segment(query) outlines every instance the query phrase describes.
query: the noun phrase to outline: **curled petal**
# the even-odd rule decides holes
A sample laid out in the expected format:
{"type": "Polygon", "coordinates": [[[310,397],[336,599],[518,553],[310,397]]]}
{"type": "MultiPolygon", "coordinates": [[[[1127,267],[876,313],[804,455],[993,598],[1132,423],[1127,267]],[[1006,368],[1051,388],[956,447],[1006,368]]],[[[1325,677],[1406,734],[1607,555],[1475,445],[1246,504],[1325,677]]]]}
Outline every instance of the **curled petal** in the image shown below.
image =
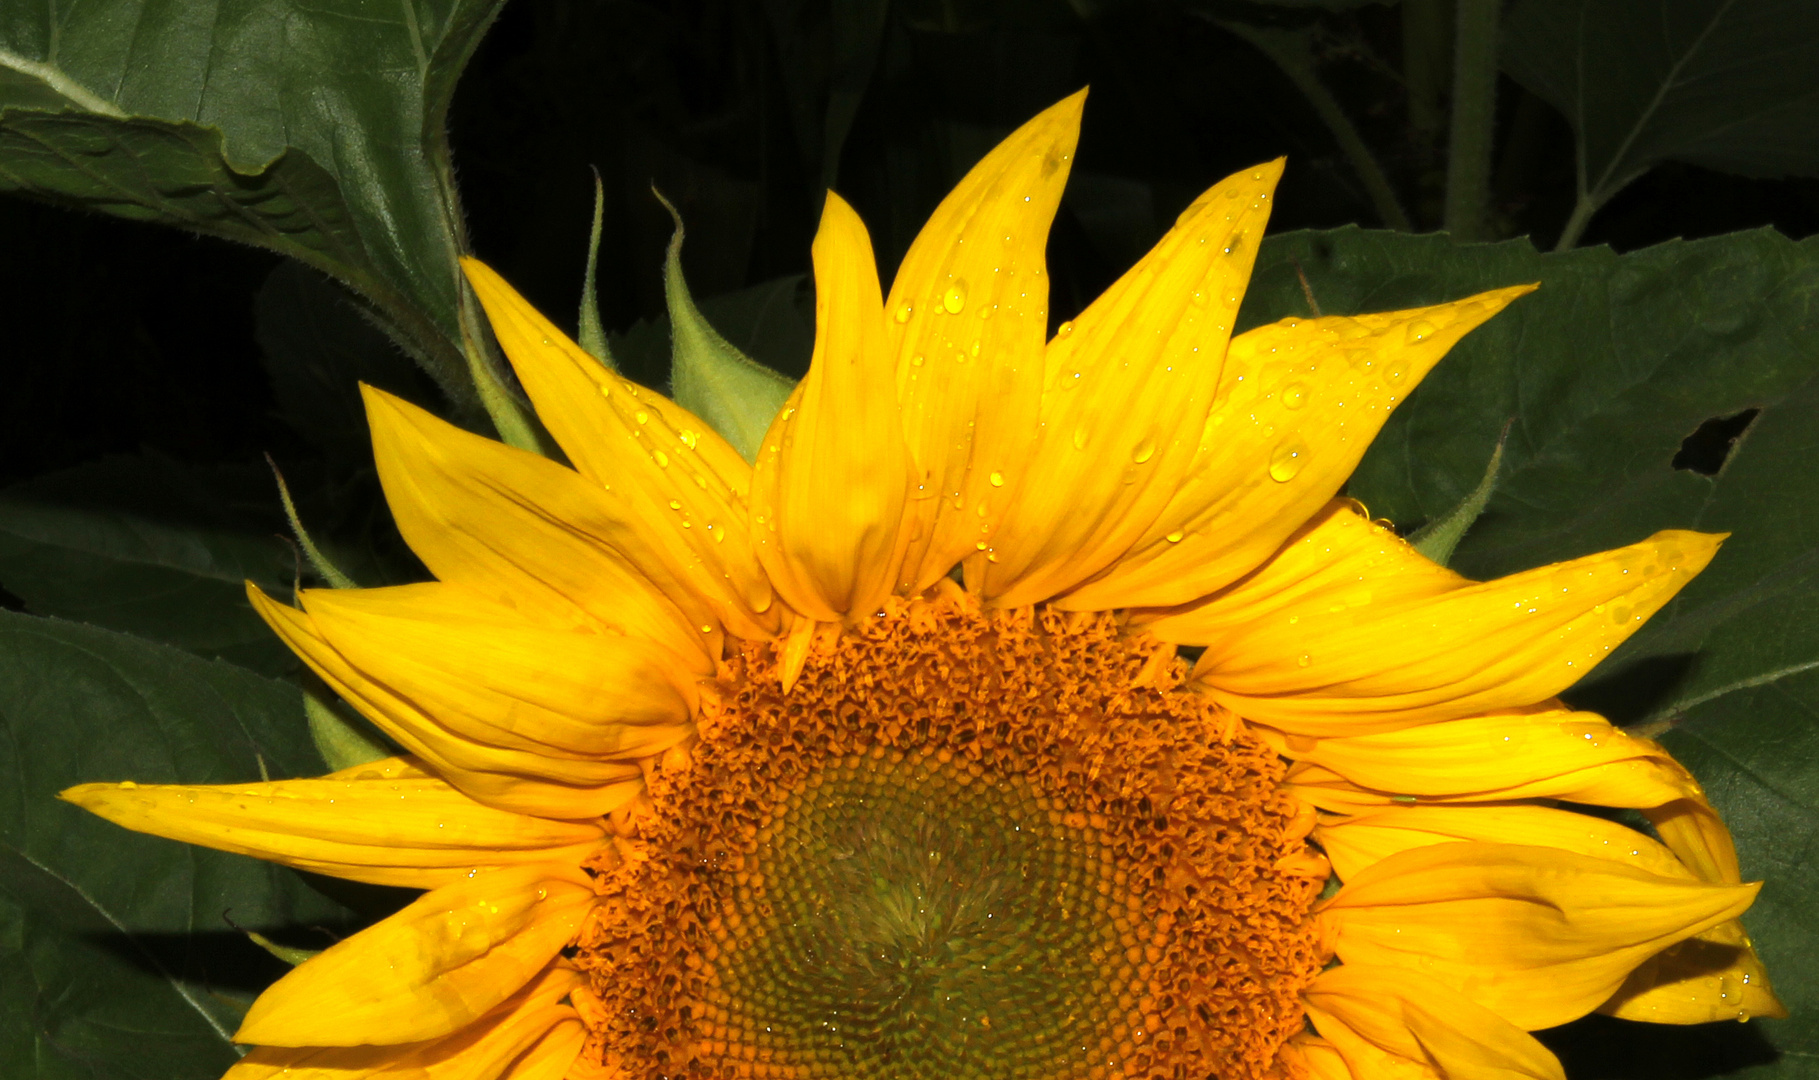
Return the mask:
{"type": "Polygon", "coordinates": [[[1626,1019],[1659,1023],[1694,1024],[1723,1020],[1787,1017],[1788,1010],[1775,994],[1766,970],[1739,920],[1731,920],[1660,952],[1638,967],[1599,1012],[1626,1019]]]}
{"type": "Polygon", "coordinates": [[[969,583],[1002,607],[1016,607],[1049,599],[1096,575],[1129,550],[1167,505],[1190,467],[1216,387],[1237,308],[1245,290],[1282,166],[1280,159],[1233,176],[1203,195],[1149,253],[1050,342],[1046,355],[1041,427],[1027,471],[989,543],[985,560],[968,562],[969,583]]]}
{"type": "Polygon", "coordinates": [[[1085,610],[1185,604],[1212,593],[1264,564],[1293,531],[1327,502],[1351,473],[1389,415],[1458,340],[1536,286],[1526,285],[1492,291],[1444,305],[1390,313],[1286,320],[1246,332],[1231,342],[1212,407],[1203,420],[1192,464],[1163,512],[1124,556],[1103,575],[1058,601],[1062,607],[1085,610]]]}
{"type": "Polygon", "coordinates": [[[252,605],[280,637],[337,693],[463,793],[495,809],[546,817],[577,820],[604,815],[628,803],[643,789],[642,770],[637,763],[566,758],[479,741],[450,728],[348,661],[320,632],[308,614],[273,602],[255,587],[248,586],[252,605]]]}
{"type": "Polygon", "coordinates": [[[349,937],[292,970],[255,1000],[234,1042],[283,1047],[394,1045],[439,1039],[467,1028],[533,981],[574,936],[595,897],[591,881],[583,872],[563,864],[539,864],[486,871],[439,887],[379,923],[349,937]]]}
{"type": "MultiPolygon", "coordinates": [[[[1355,1080],[1354,1074],[1336,1048],[1328,1041],[1310,1033],[1303,1033],[1292,1037],[1282,1048],[1278,1055],[1286,1068],[1286,1075],[1292,1080],[1355,1080]]],[[[1431,1074],[1416,1074],[1423,1080],[1431,1074]]],[[[1368,1080],[1378,1080],[1374,1075],[1368,1080]]]]}
{"type": "Polygon", "coordinates": [[[525,1080],[558,1080],[579,1049],[580,1024],[573,1009],[558,1001],[583,981],[579,972],[554,966],[481,1019],[448,1037],[417,1043],[336,1047],[254,1047],[222,1080],[525,1080]],[[568,1060],[561,1060],[565,1045],[569,1047],[568,1060]]]}
{"type": "Polygon", "coordinates": [[[61,793],[60,797],[126,828],[280,863],[302,870],[371,883],[428,889],[466,876],[473,868],[525,862],[579,862],[606,841],[599,823],[558,821],[491,809],[467,797],[441,779],[425,775],[396,775],[405,759],[390,759],[319,778],[252,784],[208,785],[84,784],[61,793]]]}
{"type": "Polygon", "coordinates": [[[751,470],[735,449],[703,421],[664,396],[614,374],[574,343],[488,266],[469,257],[461,262],[507,355],[543,421],[580,473],[605,491],[617,518],[609,540],[672,596],[687,595],[710,610],[716,620],[741,637],[762,639],[777,629],[770,586],[756,560],[748,533],[744,501],[751,470]]]}
{"type": "Polygon", "coordinates": [[[813,249],[818,329],[810,369],[773,422],[760,448],[751,491],[751,528],[759,559],[782,597],[798,612],[825,623],[870,615],[894,588],[911,532],[903,521],[915,470],[905,441],[894,392],[894,364],[884,338],[882,302],[871,243],[860,218],[842,198],[829,191],[813,249]]]}
{"type": "Polygon", "coordinates": [[[674,655],[650,642],[625,636],[537,627],[465,590],[435,582],[367,590],[307,590],[300,597],[319,634],[355,667],[450,728],[479,742],[558,757],[623,761],[654,756],[688,736],[695,695],[694,679],[675,662],[674,655]]]}
{"type": "Polygon", "coordinates": [[[1303,994],[1312,1022],[1359,1076],[1372,1076],[1375,1057],[1361,1046],[1426,1067],[1445,1080],[1566,1080],[1559,1060],[1533,1037],[1500,1016],[1415,970],[1345,964],[1324,970],[1303,994]]]}
{"type": "Polygon", "coordinates": [[[1349,880],[1370,866],[1400,852],[1439,843],[1469,841],[1547,847],[1634,865],[1659,876],[1687,878],[1693,876],[1665,846],[1627,826],[1590,815],[1533,804],[1472,804],[1393,807],[1356,816],[1321,821],[1312,835],[1326,852],[1342,880],[1349,880]]]}
{"type": "Polygon", "coordinates": [[[1424,972],[1522,1028],[1532,1030],[1564,1023],[1599,1007],[1649,956],[1740,914],[1752,901],[1760,885],[1721,885],[1661,876],[1621,862],[1533,846],[1467,842],[1432,845],[1404,851],[1358,872],[1320,911],[1334,936],[1336,952],[1344,963],[1404,967],[1424,972]]]}
{"type": "Polygon", "coordinates": [[[901,590],[915,594],[933,584],[990,536],[1010,495],[1020,486],[1035,439],[1041,398],[1049,289],[1045,266],[1045,243],[1069,172],[1086,92],[1082,90],[1039,114],[986,155],[940,204],[906,254],[885,305],[886,344],[895,358],[897,390],[908,447],[922,474],[911,510],[919,522],[899,581],[901,590]]]}
{"type": "Polygon", "coordinates": [[[525,618],[558,626],[592,625],[652,639],[691,658],[697,670],[708,674],[719,651],[718,624],[711,607],[663,576],[660,563],[605,490],[555,462],[463,431],[406,402],[363,386],[377,467],[389,505],[403,537],[439,580],[464,586],[525,614],[525,618]]]}
{"type": "Polygon", "coordinates": [[[1301,735],[1325,736],[1384,731],[1547,700],[1578,680],[1660,608],[1713,558],[1722,537],[1670,529],[1634,545],[1477,584],[1453,577],[1341,504],[1330,509],[1250,576],[1203,602],[1145,623],[1161,639],[1206,647],[1193,676],[1208,694],[1245,718],[1301,735]]]}

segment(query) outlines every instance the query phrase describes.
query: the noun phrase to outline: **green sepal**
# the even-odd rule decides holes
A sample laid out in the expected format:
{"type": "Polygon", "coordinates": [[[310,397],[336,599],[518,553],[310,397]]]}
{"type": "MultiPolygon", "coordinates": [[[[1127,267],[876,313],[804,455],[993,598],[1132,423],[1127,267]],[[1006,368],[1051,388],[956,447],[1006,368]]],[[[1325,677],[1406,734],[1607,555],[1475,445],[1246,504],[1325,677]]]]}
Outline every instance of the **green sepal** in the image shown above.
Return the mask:
{"type": "Polygon", "coordinates": [[[578,320],[578,345],[611,370],[617,371],[618,367],[611,353],[599,314],[597,291],[597,273],[598,253],[603,229],[604,203],[603,185],[597,169],[594,169],[594,205],[578,320]]]}
{"type": "Polygon", "coordinates": [[[1426,524],[1408,537],[1409,543],[1422,555],[1443,566],[1448,564],[1461,539],[1482,513],[1495,487],[1502,460],[1508,429],[1506,424],[1479,484],[1458,504],[1443,516],[1426,524]]]}
{"type": "Polygon", "coordinates": [[[248,939],[274,957],[294,967],[320,954],[321,950],[309,950],[281,945],[254,931],[242,931],[248,939]]]}
{"type": "Polygon", "coordinates": [[[307,560],[320,576],[336,589],[358,588],[357,583],[348,575],[339,569],[318,547],[303,525],[297,512],[286,482],[281,472],[268,453],[267,460],[277,484],[283,508],[292,532],[307,560]]]}
{"type": "Polygon", "coordinates": [[[314,691],[307,689],[302,692],[312,742],[331,771],[338,771],[390,757],[393,752],[376,735],[357,726],[341,715],[314,691]]]}
{"type": "Polygon", "coordinates": [[[671,384],[674,400],[700,417],[731,444],[746,460],[755,462],[757,452],[770,423],[794,388],[793,381],[746,356],[714,329],[696,307],[685,282],[679,258],[685,234],[680,213],[658,192],[657,196],[676,222],[665,265],[665,292],[671,322],[672,354],[671,384]]]}

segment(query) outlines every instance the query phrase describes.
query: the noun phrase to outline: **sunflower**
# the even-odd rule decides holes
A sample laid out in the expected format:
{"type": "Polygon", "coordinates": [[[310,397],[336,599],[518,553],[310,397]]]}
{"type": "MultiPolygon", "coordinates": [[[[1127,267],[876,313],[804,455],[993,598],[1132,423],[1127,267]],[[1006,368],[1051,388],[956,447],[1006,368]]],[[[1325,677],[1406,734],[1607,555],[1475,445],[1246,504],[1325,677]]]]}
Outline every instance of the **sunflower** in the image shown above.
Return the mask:
{"type": "Polygon", "coordinates": [[[1521,285],[1408,312],[1286,320],[1232,335],[1282,162],[1243,171],[1208,190],[1139,264],[1050,339],[1043,249],[1077,139],[1082,93],[1036,116],[976,166],[922,229],[885,297],[864,225],[831,193],[813,246],[817,334],[811,366],[748,461],[704,422],[583,352],[482,263],[466,264],[473,289],[566,465],[468,433],[377,389],[365,391],[377,465],[400,531],[437,580],[382,589],[304,590],[295,608],[250,591],[258,611],[311,668],[409,753],[313,779],[219,786],[82,785],[64,797],[124,826],[350,879],[427,890],[397,913],[306,960],[259,997],[234,1038],[253,1047],[229,1077],[640,1078],[1202,1078],[1561,1077],[1558,1061],[1529,1033],[1593,1012],[1676,1024],[1781,1012],[1737,919],[1756,895],[1702,789],[1660,747],[1557,700],[1713,558],[1722,537],[1667,530],[1631,546],[1478,584],[1427,559],[1338,491],[1387,415],[1457,340],[1532,288],[1521,285]],[[1562,803],[1640,812],[1646,832],[1562,803]]]}

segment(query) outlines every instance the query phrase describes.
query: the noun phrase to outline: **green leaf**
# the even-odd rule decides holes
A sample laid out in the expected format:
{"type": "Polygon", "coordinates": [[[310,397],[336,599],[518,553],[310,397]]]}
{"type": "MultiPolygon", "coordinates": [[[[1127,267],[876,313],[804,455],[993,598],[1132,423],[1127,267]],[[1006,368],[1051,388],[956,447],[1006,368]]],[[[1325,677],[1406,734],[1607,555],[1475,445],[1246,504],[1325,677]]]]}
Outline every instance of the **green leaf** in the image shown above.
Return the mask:
{"type": "Polygon", "coordinates": [[[1708,1042],[1734,1065],[1752,1060],[1748,1041],[1766,1037],[1783,1055],[1776,1075],[1812,1075],[1819,1046],[1819,639],[1819,526],[1818,434],[1811,421],[1819,406],[1819,238],[1794,243],[1769,230],[1660,246],[1621,256],[1600,248],[1541,256],[1526,241],[1464,247],[1443,238],[1343,230],[1275,236],[1265,242],[1240,325],[1309,314],[1297,267],[1326,313],[1355,313],[1435,303],[1494,287],[1539,280],[1541,288],[1468,336],[1395,413],[1347,486],[1373,512],[1410,527],[1444,514],[1474,487],[1506,421],[1511,423],[1499,484],[1452,560],[1468,576],[1485,578],[1637,541],[1662,528],[1684,528],[1732,534],[1716,560],[1681,596],[1567,696],[1574,703],[1659,730],[1702,779],[1736,833],[1746,876],[1767,879],[1762,899],[1745,919],[1793,1016],[1785,1021],[1710,1026],[1708,1042]],[[1720,468],[1696,472],[1699,455],[1682,446],[1708,420],[1761,410],[1720,468]]]}
{"type": "Polygon", "coordinates": [[[65,786],[91,781],[230,782],[317,772],[297,689],[288,684],[106,630],[0,611],[0,774],[8,777],[0,807],[0,1075],[46,1079],[214,1080],[237,1056],[228,1038],[253,995],[285,969],[222,919],[296,946],[319,947],[329,939],[301,927],[349,928],[350,912],[311,889],[298,874],[273,865],[127,832],[54,797],[65,786]]]}
{"type": "Polygon", "coordinates": [[[1819,27],[1819,7],[1806,0],[1518,0],[1503,22],[1503,65],[1512,78],[1562,111],[1578,134],[1579,204],[1564,240],[1568,247],[1593,211],[1654,165],[1673,160],[1758,178],[1819,173],[1819,27]]]}
{"type": "Polygon", "coordinates": [[[697,307],[689,291],[680,262],[685,233],[680,213],[659,194],[658,198],[673,216],[674,228],[665,263],[665,291],[671,329],[671,381],[675,400],[707,422],[750,462],[755,462],[760,445],[772,420],[792,391],[795,382],[747,357],[720,334],[697,307]]]}
{"type": "Polygon", "coordinates": [[[275,504],[269,474],[263,470],[189,469],[163,458],[114,457],[31,479],[0,492],[0,584],[23,600],[30,611],[134,633],[209,657],[222,657],[272,674],[295,670],[295,660],[256,615],[245,598],[244,581],[251,579],[269,590],[287,591],[298,564],[283,539],[283,518],[269,515],[275,504]]]}
{"type": "Polygon", "coordinates": [[[348,284],[456,401],[473,401],[460,348],[462,288],[455,261],[463,240],[446,147],[446,112],[457,76],[503,0],[411,0],[383,9],[349,0],[300,7],[271,0],[236,0],[210,9],[206,18],[184,4],[104,5],[10,5],[0,28],[0,189],[250,243],[289,255],[348,284]]]}

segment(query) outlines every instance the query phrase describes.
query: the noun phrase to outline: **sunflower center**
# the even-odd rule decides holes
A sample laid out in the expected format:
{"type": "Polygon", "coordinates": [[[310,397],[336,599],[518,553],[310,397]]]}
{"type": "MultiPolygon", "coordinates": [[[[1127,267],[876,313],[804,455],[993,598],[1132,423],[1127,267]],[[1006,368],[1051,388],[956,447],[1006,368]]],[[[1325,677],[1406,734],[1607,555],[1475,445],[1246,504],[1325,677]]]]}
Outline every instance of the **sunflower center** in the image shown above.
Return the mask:
{"type": "Polygon", "coordinates": [[[1089,830],[1069,828],[1060,812],[1018,778],[987,778],[954,763],[942,765],[926,747],[921,754],[868,755],[826,767],[810,776],[759,834],[756,855],[765,879],[734,890],[729,907],[739,915],[722,980],[724,1011],[748,1032],[764,1032],[795,1058],[841,1063],[841,1075],[959,1078],[1053,1076],[1097,1046],[1102,1017],[1092,987],[1102,969],[1129,969],[1111,960],[1123,953],[1109,896],[1115,892],[1110,853],[1089,830]]]}
{"type": "Polygon", "coordinates": [[[591,972],[589,991],[573,997],[592,1035],[585,1055],[632,1077],[771,1077],[882,1080],[1187,1076],[1250,1080],[1270,1074],[1280,1044],[1303,1024],[1298,995],[1324,962],[1308,914],[1322,881],[1304,869],[1307,823],[1280,788],[1283,762],[1196,695],[1175,689],[1183,670],[1153,642],[1121,636],[1110,618],[1041,610],[982,614],[963,599],[901,601],[842,637],[821,639],[793,690],[782,692],[772,645],[744,643],[702,713],[698,743],[650,777],[650,802],[620,860],[602,875],[606,898],[578,939],[577,964],[591,972]]]}

